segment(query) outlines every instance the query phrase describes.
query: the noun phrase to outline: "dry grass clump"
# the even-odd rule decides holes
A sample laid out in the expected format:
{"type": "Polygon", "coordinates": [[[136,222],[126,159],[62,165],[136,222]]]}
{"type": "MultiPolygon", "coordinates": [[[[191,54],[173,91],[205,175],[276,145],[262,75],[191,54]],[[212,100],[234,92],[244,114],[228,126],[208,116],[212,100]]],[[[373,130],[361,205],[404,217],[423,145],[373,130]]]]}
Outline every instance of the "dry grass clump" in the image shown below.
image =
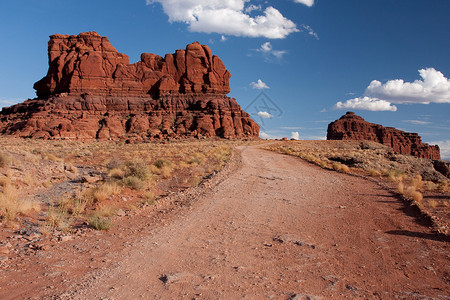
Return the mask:
{"type": "Polygon", "coordinates": [[[0,167],[4,167],[3,168],[7,167],[11,165],[12,161],[11,157],[7,153],[3,152],[0,152],[0,167]]]}
{"type": "Polygon", "coordinates": [[[88,222],[91,227],[97,230],[102,230],[106,231],[110,229],[112,226],[112,222],[110,218],[106,217],[103,216],[97,213],[95,213],[89,218],[88,222]]]}
{"type": "Polygon", "coordinates": [[[123,179],[123,178],[125,174],[125,170],[124,170],[120,168],[112,168],[108,173],[108,177],[115,179],[123,179]]]}
{"type": "Polygon", "coordinates": [[[415,204],[419,206],[423,206],[422,205],[423,196],[421,192],[423,190],[423,186],[424,184],[422,180],[422,176],[420,175],[416,175],[415,177],[406,179],[402,179],[402,180],[398,182],[397,189],[398,192],[408,198],[414,201],[415,204]]]}
{"type": "Polygon", "coordinates": [[[448,192],[449,190],[450,182],[448,179],[447,181],[439,183],[438,190],[441,192],[448,192]]]}
{"type": "Polygon", "coordinates": [[[141,159],[133,159],[135,160],[127,161],[125,164],[125,171],[124,178],[129,177],[131,176],[136,177],[145,182],[151,179],[152,175],[145,161],[141,159]]]}
{"type": "Polygon", "coordinates": [[[146,187],[146,183],[142,180],[139,178],[135,176],[128,176],[123,179],[123,181],[124,185],[134,190],[141,190],[145,188],[146,187]]]}
{"type": "Polygon", "coordinates": [[[99,202],[101,202],[105,200],[110,196],[119,194],[122,190],[122,188],[115,182],[107,182],[95,187],[94,187],[90,189],[86,192],[86,196],[91,197],[92,197],[94,203],[99,202]]]}
{"type": "Polygon", "coordinates": [[[8,221],[14,221],[19,214],[25,214],[33,210],[40,211],[40,206],[38,203],[28,200],[19,199],[19,191],[13,184],[7,183],[3,186],[3,190],[0,194],[0,219],[8,221]]]}
{"type": "Polygon", "coordinates": [[[382,172],[378,171],[380,170],[371,169],[369,170],[368,171],[369,176],[376,177],[378,177],[382,175],[382,172]]]}
{"type": "Polygon", "coordinates": [[[393,182],[397,182],[397,183],[402,181],[406,176],[407,175],[403,172],[399,170],[395,169],[389,169],[386,175],[389,180],[393,182]]]}
{"type": "Polygon", "coordinates": [[[167,179],[171,177],[173,170],[173,164],[170,160],[161,158],[156,160],[155,160],[151,166],[150,167],[151,172],[154,174],[161,175],[163,179],[167,179]]]}
{"type": "MultiPolygon", "coordinates": [[[[136,159],[131,159],[124,162],[120,160],[114,159],[110,161],[107,165],[108,170],[108,176],[113,180],[119,181],[120,180],[122,184],[134,190],[141,190],[146,188],[148,184],[152,181],[153,177],[151,170],[148,165],[146,161],[140,158],[134,158],[136,159]]],[[[109,195],[121,193],[116,191],[111,193],[109,190],[114,189],[114,183],[110,183],[105,185],[102,189],[102,191],[109,195]]]]}
{"type": "Polygon", "coordinates": [[[45,231],[62,230],[60,231],[69,232],[71,229],[70,222],[71,220],[65,207],[59,205],[55,207],[55,206],[52,205],[48,207],[47,216],[45,222],[42,226],[45,231]]]}
{"type": "Polygon", "coordinates": [[[344,173],[350,173],[350,169],[347,165],[339,163],[333,163],[332,166],[333,169],[337,171],[340,171],[344,173]]]}

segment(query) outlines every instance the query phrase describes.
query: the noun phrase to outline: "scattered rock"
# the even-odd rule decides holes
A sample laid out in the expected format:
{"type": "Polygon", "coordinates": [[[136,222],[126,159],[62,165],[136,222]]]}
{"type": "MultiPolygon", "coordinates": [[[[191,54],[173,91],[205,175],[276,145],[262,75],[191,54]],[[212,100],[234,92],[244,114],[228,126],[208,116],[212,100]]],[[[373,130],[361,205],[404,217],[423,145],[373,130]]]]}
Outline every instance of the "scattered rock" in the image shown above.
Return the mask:
{"type": "Polygon", "coordinates": [[[283,234],[285,235],[279,235],[273,238],[273,242],[274,241],[281,243],[292,243],[299,246],[307,246],[312,248],[315,249],[315,245],[310,244],[305,242],[301,239],[297,237],[287,234],[283,234]]]}
{"type": "Polygon", "coordinates": [[[355,287],[348,284],[346,284],[346,289],[350,290],[351,291],[356,291],[359,289],[355,287]]]}
{"type": "Polygon", "coordinates": [[[165,274],[158,278],[165,284],[165,285],[170,284],[177,282],[184,277],[184,274],[182,273],[175,273],[171,274],[165,274]]]}
{"type": "Polygon", "coordinates": [[[95,183],[102,180],[103,178],[100,176],[94,176],[86,175],[81,178],[81,181],[87,183],[95,183]]]}
{"type": "Polygon", "coordinates": [[[74,239],[73,238],[72,236],[61,236],[60,238],[59,236],[59,241],[64,242],[70,241],[74,239]]]}
{"type": "MultiPolygon", "coordinates": [[[[364,140],[377,142],[390,147],[395,151],[401,154],[406,154],[418,157],[439,160],[440,158],[440,150],[438,145],[432,146],[422,142],[420,136],[416,133],[405,132],[391,127],[384,127],[380,125],[367,122],[361,117],[352,112],[347,112],[344,116],[328,125],[327,138],[329,140],[364,140]]],[[[362,144],[360,148],[365,149],[367,144],[362,144]]]]}
{"type": "Polygon", "coordinates": [[[293,295],[289,298],[287,299],[290,300],[312,300],[319,299],[318,297],[309,295],[299,294],[295,294],[293,295]]]}
{"type": "Polygon", "coordinates": [[[122,217],[126,215],[125,211],[124,211],[121,209],[120,208],[117,212],[117,216],[122,217]]]}
{"type": "Polygon", "coordinates": [[[0,246],[0,254],[9,254],[10,252],[9,248],[5,246],[0,246]]]}

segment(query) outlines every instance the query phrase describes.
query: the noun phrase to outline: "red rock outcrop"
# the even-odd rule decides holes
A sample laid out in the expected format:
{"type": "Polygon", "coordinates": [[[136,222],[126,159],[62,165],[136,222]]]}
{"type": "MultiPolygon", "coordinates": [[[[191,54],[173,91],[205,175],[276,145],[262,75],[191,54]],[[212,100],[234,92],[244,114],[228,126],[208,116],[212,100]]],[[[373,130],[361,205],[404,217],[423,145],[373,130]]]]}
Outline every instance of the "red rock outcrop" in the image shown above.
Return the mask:
{"type": "Polygon", "coordinates": [[[187,137],[216,137],[235,138],[259,136],[259,126],[242,110],[235,100],[226,96],[230,91],[229,84],[230,74],[218,56],[213,55],[209,47],[196,42],[187,46],[185,50],[178,50],[173,54],[166,54],[164,58],[155,54],[143,53],[139,62],[130,65],[127,55],[119,53],[110,43],[106,37],[102,37],[93,31],[76,35],[52,35],[48,44],[49,68],[47,76],[34,84],[38,98],[3,109],[0,115],[0,133],[25,137],[41,138],[106,139],[141,139],[187,137]]]}
{"type": "Polygon", "coordinates": [[[409,133],[390,127],[384,127],[380,125],[367,122],[361,117],[351,112],[347,112],[344,116],[328,125],[327,138],[329,140],[363,140],[374,141],[390,147],[395,151],[401,154],[406,154],[418,157],[440,160],[440,150],[438,145],[432,146],[422,142],[420,136],[416,133],[409,133]]]}

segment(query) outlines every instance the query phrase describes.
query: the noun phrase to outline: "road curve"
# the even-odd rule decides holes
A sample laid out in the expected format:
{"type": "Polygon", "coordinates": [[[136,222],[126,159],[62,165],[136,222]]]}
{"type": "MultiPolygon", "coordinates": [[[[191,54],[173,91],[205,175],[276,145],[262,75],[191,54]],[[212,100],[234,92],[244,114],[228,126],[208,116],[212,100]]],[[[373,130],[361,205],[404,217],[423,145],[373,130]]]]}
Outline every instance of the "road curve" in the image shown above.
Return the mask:
{"type": "Polygon", "coordinates": [[[152,231],[135,243],[128,255],[120,258],[118,265],[70,296],[81,299],[267,299],[288,299],[294,295],[320,299],[364,297],[386,299],[395,297],[421,299],[431,298],[443,299],[449,296],[448,244],[403,211],[401,203],[391,194],[374,183],[360,178],[321,169],[296,158],[277,154],[254,147],[241,147],[242,166],[228,178],[199,199],[189,213],[181,215],[158,230],[152,231]]]}

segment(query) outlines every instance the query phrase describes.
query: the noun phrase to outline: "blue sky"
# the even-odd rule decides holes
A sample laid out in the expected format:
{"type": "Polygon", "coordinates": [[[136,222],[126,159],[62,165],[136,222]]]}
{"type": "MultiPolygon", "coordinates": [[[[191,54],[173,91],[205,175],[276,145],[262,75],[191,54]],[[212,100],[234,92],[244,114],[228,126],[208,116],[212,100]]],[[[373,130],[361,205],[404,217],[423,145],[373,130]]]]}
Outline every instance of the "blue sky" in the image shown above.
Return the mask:
{"type": "Polygon", "coordinates": [[[371,122],[419,133],[425,142],[437,143],[441,146],[443,157],[450,159],[450,47],[450,0],[376,0],[281,0],[277,1],[239,0],[135,0],[131,1],[103,0],[88,1],[52,0],[16,0],[0,2],[0,35],[2,42],[0,49],[0,108],[34,97],[33,83],[45,76],[47,69],[47,48],[48,36],[55,33],[72,34],[88,31],[95,31],[108,38],[118,51],[129,55],[131,63],[138,61],[142,51],[163,55],[184,47],[189,43],[196,41],[209,45],[214,53],[219,55],[231,73],[231,97],[235,97],[242,107],[247,109],[262,126],[262,135],[270,137],[298,136],[302,139],[319,139],[325,137],[328,123],[338,118],[350,109],[371,122]],[[272,106],[273,110],[263,108],[261,98],[272,106]]]}

